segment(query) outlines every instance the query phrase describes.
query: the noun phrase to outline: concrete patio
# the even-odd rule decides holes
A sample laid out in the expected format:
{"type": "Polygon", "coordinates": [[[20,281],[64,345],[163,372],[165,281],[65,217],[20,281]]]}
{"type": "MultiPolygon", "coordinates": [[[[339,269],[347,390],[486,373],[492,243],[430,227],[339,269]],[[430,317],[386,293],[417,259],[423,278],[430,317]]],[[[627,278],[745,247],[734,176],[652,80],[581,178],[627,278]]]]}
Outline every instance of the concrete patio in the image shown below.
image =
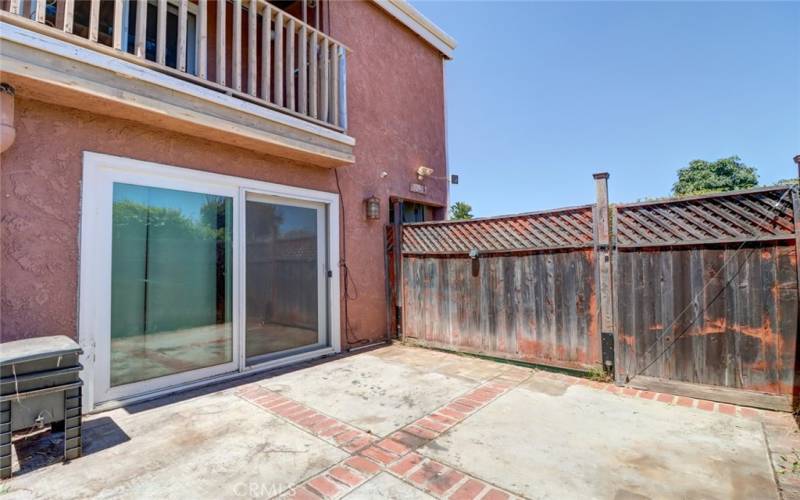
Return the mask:
{"type": "Polygon", "coordinates": [[[72,498],[103,497],[156,498],[340,497],[356,499],[387,498],[615,498],[793,498],[800,482],[796,474],[782,472],[783,458],[800,448],[791,416],[632,390],[623,391],[605,384],[475,358],[398,345],[325,361],[86,417],[84,424],[84,457],[65,465],[57,462],[59,435],[16,444],[15,476],[0,487],[6,498],[72,498]]]}

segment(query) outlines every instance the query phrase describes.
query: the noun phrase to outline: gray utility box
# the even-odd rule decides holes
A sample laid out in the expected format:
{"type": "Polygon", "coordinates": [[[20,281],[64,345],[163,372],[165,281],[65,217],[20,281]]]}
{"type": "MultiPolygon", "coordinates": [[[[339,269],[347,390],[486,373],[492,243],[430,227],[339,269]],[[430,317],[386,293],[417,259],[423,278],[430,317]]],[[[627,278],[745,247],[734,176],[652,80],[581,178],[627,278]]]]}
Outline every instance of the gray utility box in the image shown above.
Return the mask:
{"type": "Polygon", "coordinates": [[[11,477],[11,438],[14,431],[34,429],[49,424],[56,430],[63,430],[65,434],[64,460],[69,460],[81,456],[81,388],[79,355],[83,352],[76,342],[65,336],[53,336],[21,340],[0,344],[0,478],[11,477]]]}

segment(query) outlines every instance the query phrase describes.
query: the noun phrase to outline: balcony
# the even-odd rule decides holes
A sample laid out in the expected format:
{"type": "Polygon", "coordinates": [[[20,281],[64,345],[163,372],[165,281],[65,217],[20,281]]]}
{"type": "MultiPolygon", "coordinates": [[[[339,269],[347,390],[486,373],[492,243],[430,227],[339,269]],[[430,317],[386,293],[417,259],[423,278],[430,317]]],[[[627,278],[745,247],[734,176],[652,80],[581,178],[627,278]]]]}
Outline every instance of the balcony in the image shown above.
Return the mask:
{"type": "MultiPolygon", "coordinates": [[[[354,140],[347,135],[346,60],[349,49],[314,26],[263,0],[210,1],[206,0],[1,0],[0,5],[0,77],[39,99],[48,92],[45,83],[59,88],[58,103],[79,107],[88,93],[93,99],[92,111],[97,111],[96,98],[115,104],[101,107],[106,114],[130,117],[122,108],[135,107],[141,122],[153,123],[153,112],[163,127],[325,166],[352,163],[354,140]],[[142,114],[144,102],[153,108],[142,114]]],[[[321,4],[314,3],[318,20],[321,4]]]]}

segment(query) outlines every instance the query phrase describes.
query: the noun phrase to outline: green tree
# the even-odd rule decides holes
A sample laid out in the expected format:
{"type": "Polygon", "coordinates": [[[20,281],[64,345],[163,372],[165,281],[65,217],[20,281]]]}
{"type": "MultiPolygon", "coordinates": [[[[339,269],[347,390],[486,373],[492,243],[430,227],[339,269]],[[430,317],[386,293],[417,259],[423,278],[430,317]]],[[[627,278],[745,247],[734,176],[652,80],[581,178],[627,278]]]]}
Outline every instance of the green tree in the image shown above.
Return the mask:
{"type": "Polygon", "coordinates": [[[472,209],[471,205],[464,202],[459,201],[454,204],[450,207],[450,220],[468,220],[473,218],[472,209]]]}
{"type": "Polygon", "coordinates": [[[755,187],[758,183],[758,175],[755,168],[745,165],[737,155],[720,159],[713,162],[709,162],[702,160],[692,160],[687,167],[678,170],[678,180],[673,186],[672,191],[673,195],[680,196],[737,190],[755,187]]]}

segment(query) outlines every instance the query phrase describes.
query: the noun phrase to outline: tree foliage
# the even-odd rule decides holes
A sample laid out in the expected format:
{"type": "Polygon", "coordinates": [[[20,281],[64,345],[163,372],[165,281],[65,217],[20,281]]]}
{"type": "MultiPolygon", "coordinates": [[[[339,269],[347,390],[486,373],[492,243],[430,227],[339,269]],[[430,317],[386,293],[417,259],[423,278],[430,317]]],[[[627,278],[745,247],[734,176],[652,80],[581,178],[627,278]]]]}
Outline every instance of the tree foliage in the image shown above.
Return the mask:
{"type": "Polygon", "coordinates": [[[464,202],[459,201],[454,204],[450,207],[450,220],[468,220],[473,218],[472,209],[471,205],[464,202]]]}
{"type": "Polygon", "coordinates": [[[778,181],[774,183],[774,186],[785,186],[800,185],[800,179],[796,178],[790,178],[788,179],[783,179],[778,181]]]}
{"type": "Polygon", "coordinates": [[[713,162],[709,162],[702,160],[692,160],[687,167],[678,170],[678,180],[673,186],[672,191],[673,195],[682,196],[737,190],[755,187],[758,183],[758,175],[755,168],[745,165],[737,155],[720,159],[713,162]]]}
{"type": "Polygon", "coordinates": [[[148,205],[128,200],[115,201],[113,205],[113,238],[121,240],[143,238],[145,229],[149,226],[150,230],[158,234],[168,234],[172,240],[198,241],[221,240],[227,239],[226,228],[230,229],[230,223],[225,221],[225,211],[230,209],[230,201],[220,197],[210,197],[200,209],[200,219],[196,220],[188,216],[178,209],[148,205]]]}

